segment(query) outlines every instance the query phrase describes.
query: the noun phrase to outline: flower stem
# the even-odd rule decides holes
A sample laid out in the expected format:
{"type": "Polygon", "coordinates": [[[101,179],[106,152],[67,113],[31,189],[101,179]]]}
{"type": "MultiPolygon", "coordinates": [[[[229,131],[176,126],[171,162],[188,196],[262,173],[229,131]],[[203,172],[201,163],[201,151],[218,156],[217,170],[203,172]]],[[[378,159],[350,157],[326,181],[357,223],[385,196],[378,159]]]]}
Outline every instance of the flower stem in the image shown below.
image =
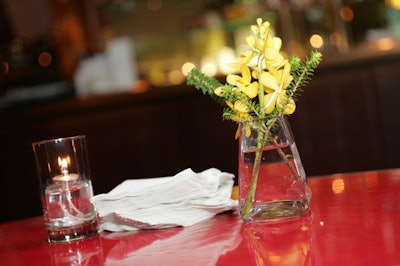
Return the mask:
{"type": "Polygon", "coordinates": [[[252,203],[254,200],[255,192],[257,187],[257,183],[259,175],[259,171],[261,163],[262,153],[262,148],[264,141],[264,133],[261,131],[259,131],[258,134],[257,148],[255,152],[256,152],[251,182],[249,189],[246,195],[245,203],[245,207],[242,215],[245,220],[247,219],[250,213],[252,207],[252,203]]]}
{"type": "MultiPolygon", "coordinates": [[[[267,140],[270,140],[271,144],[275,146],[278,153],[288,167],[295,179],[299,181],[300,177],[288,158],[282,149],[277,141],[278,136],[272,137],[271,134],[271,130],[276,123],[277,123],[278,117],[274,117],[271,123],[267,126],[266,130],[257,130],[258,134],[257,139],[257,147],[255,153],[255,158],[253,166],[252,177],[250,185],[246,195],[244,207],[242,214],[243,219],[247,220],[250,214],[255,196],[259,174],[262,158],[262,148],[267,140]]],[[[265,121],[262,119],[257,122],[261,123],[255,127],[259,129],[265,121]]]]}
{"type": "MultiPolygon", "coordinates": [[[[265,141],[264,137],[269,134],[269,130],[265,133],[260,130],[257,137],[257,146],[253,170],[252,175],[251,183],[249,189],[246,194],[245,205],[242,216],[245,219],[247,219],[250,213],[252,207],[252,203],[254,200],[257,184],[261,162],[262,156],[262,148],[265,141]]],[[[258,93],[259,107],[260,109],[258,113],[259,118],[264,118],[265,114],[264,107],[265,109],[264,94],[264,86],[260,81],[258,89],[258,93]]],[[[258,66],[259,76],[262,72],[263,53],[260,51],[258,51],[258,66]]],[[[264,122],[262,119],[258,121],[260,124],[264,122]]]]}
{"type": "Polygon", "coordinates": [[[292,174],[296,180],[299,180],[300,178],[296,170],[291,163],[284,152],[283,152],[282,148],[279,147],[277,141],[276,142],[277,136],[275,136],[272,140],[274,144],[277,148],[277,151],[280,156],[284,161],[287,165],[292,174]]]}

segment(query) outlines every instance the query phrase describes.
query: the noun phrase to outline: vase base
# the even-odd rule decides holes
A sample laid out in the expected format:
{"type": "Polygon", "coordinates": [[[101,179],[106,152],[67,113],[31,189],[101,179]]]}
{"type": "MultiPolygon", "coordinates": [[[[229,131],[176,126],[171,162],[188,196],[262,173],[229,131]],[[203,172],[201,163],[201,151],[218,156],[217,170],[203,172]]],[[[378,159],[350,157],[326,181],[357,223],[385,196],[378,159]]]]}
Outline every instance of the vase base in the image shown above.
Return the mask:
{"type": "Polygon", "coordinates": [[[309,200],[283,200],[281,201],[275,201],[259,204],[253,207],[249,213],[248,217],[244,217],[241,215],[242,220],[246,222],[270,222],[300,217],[305,215],[309,209],[309,200]]]}

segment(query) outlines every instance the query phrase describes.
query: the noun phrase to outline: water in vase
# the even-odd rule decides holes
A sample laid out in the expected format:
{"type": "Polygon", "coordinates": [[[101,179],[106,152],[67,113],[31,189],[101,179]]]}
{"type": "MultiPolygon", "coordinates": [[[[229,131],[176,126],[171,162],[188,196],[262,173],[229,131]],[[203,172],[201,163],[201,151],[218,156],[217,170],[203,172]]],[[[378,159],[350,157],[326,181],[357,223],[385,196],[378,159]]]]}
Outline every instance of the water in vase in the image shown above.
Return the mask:
{"type": "MultiPolygon", "coordinates": [[[[293,217],[305,214],[309,207],[309,201],[311,192],[305,180],[306,178],[295,143],[294,142],[277,145],[264,146],[261,150],[262,154],[258,174],[257,185],[255,191],[253,200],[250,202],[251,206],[250,213],[246,219],[248,221],[267,220],[269,219],[274,220],[293,217]]],[[[239,161],[240,205],[241,211],[243,211],[247,195],[252,181],[256,155],[256,148],[241,151],[239,161]]]]}

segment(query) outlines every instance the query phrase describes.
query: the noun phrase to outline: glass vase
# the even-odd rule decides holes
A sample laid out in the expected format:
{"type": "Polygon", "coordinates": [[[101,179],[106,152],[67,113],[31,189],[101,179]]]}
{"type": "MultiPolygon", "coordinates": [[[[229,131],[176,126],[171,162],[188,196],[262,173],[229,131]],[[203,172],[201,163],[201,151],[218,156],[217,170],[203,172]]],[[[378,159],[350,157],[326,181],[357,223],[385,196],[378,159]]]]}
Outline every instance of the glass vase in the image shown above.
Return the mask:
{"type": "Polygon", "coordinates": [[[286,116],[268,116],[262,119],[254,119],[240,123],[239,154],[239,167],[238,171],[239,183],[239,212],[242,219],[247,222],[258,221],[275,221],[302,216],[306,214],[310,206],[311,192],[306,180],[306,175],[298,152],[288,120],[286,116]]]}

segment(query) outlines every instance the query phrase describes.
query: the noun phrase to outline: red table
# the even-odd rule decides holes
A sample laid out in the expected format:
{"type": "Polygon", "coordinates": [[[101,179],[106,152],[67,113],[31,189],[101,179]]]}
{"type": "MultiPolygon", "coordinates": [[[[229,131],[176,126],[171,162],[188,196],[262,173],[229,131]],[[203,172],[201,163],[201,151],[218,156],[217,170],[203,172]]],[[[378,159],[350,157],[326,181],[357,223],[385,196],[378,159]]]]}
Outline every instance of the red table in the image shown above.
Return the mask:
{"type": "Polygon", "coordinates": [[[38,217],[7,223],[0,225],[0,265],[151,265],[188,265],[192,266],[217,265],[373,265],[400,265],[400,169],[343,174],[310,178],[309,182],[313,193],[311,212],[304,218],[273,224],[242,224],[236,213],[225,213],[191,227],[132,232],[116,233],[103,232],[97,237],[67,244],[47,244],[46,234],[42,218],[38,217]]]}

